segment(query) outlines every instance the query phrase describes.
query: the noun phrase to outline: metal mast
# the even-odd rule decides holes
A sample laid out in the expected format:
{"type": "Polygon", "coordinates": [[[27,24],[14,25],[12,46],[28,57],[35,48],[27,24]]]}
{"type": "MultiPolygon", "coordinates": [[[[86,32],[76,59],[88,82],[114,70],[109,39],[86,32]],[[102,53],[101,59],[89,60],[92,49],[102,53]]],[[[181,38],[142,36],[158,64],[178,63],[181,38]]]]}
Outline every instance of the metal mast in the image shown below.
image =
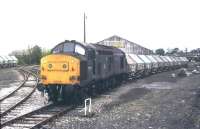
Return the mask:
{"type": "Polygon", "coordinates": [[[85,26],[86,22],[85,24],[86,17],[84,12],[84,43],[86,43],[86,24],[85,26]]]}

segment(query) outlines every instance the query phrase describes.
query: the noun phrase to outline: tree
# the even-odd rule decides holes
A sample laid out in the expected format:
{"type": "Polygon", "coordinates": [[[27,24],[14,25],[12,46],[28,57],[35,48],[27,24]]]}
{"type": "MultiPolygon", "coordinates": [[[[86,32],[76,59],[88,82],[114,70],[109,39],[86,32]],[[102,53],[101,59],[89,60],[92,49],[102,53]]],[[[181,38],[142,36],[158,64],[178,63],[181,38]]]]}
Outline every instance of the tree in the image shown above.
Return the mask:
{"type": "Polygon", "coordinates": [[[19,61],[19,64],[23,64],[21,65],[28,64],[39,64],[40,62],[41,56],[42,58],[42,53],[43,53],[41,49],[38,45],[33,46],[35,47],[30,47],[30,45],[27,49],[23,50],[20,50],[11,52],[10,56],[11,55],[13,55],[17,57],[19,61]]]}
{"type": "Polygon", "coordinates": [[[31,58],[31,64],[39,64],[40,62],[40,60],[42,56],[42,51],[40,47],[36,45],[36,46],[33,47],[31,53],[29,53],[29,55],[31,58]]]}
{"type": "Polygon", "coordinates": [[[50,54],[51,54],[51,50],[47,49],[43,49],[42,52],[42,57],[46,56],[50,54]]]}
{"type": "Polygon", "coordinates": [[[171,54],[175,54],[179,53],[180,49],[179,51],[179,48],[174,48],[171,53],[171,54]]]}
{"type": "Polygon", "coordinates": [[[160,48],[155,51],[156,53],[156,54],[160,55],[164,55],[165,53],[164,49],[160,48]]]}

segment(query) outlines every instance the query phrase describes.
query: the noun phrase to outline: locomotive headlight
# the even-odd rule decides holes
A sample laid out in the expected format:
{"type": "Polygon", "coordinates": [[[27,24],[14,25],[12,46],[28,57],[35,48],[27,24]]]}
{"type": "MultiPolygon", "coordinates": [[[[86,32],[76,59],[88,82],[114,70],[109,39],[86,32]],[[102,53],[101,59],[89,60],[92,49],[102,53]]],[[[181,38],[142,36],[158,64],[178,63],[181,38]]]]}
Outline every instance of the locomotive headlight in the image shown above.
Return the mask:
{"type": "Polygon", "coordinates": [[[49,64],[48,67],[49,68],[51,69],[52,68],[52,64],[49,64]]]}
{"type": "Polygon", "coordinates": [[[42,75],[41,78],[42,80],[46,80],[48,78],[44,75],[42,75]]]}
{"type": "Polygon", "coordinates": [[[67,65],[65,64],[63,64],[63,68],[66,69],[67,67],[67,65]]]}
{"type": "Polygon", "coordinates": [[[69,80],[70,79],[72,81],[76,80],[76,76],[70,76],[69,80]]]}
{"type": "Polygon", "coordinates": [[[70,78],[68,78],[72,81],[76,81],[75,80],[79,81],[80,79],[80,77],[78,76],[70,76],[70,78]]]}

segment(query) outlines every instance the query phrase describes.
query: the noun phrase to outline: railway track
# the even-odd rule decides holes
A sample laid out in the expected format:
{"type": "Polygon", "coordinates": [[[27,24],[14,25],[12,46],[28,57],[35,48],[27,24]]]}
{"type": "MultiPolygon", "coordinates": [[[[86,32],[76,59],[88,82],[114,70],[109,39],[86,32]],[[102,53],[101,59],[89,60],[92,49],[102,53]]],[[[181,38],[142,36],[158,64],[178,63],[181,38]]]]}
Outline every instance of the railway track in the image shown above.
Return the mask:
{"type": "Polygon", "coordinates": [[[8,94],[3,96],[3,97],[0,98],[0,102],[1,102],[12,95],[19,89],[24,85],[28,78],[28,74],[24,73],[26,72],[22,70],[19,70],[22,75],[23,73],[23,78],[24,78],[22,82],[18,87],[17,85],[17,88],[12,91],[8,94]]]}
{"type": "Polygon", "coordinates": [[[32,129],[39,128],[43,125],[51,121],[57,117],[61,116],[70,111],[76,108],[74,107],[76,106],[67,106],[67,107],[63,105],[57,106],[53,104],[49,104],[49,105],[44,106],[40,108],[25,114],[3,123],[2,123],[1,127],[4,129],[11,129],[9,128],[19,129],[23,128],[24,129],[32,129]]]}
{"type": "Polygon", "coordinates": [[[11,93],[2,98],[0,102],[0,113],[1,123],[2,123],[13,117],[17,116],[20,111],[19,109],[18,112],[16,107],[17,107],[23,104],[34,92],[36,88],[38,80],[36,76],[30,72],[25,70],[21,70],[24,72],[25,78],[22,84],[15,90],[11,93]],[[30,81],[29,79],[31,76],[35,78],[35,84],[31,84],[29,83],[30,81]],[[15,110],[14,113],[7,115],[7,114],[12,111],[15,110]]]}
{"type": "Polygon", "coordinates": [[[35,129],[33,128],[38,128],[43,125],[57,117],[61,116],[62,115],[75,108],[75,106],[68,106],[60,105],[60,106],[52,104],[46,105],[33,110],[33,109],[28,112],[19,114],[20,110],[24,110],[28,107],[30,106],[32,99],[34,99],[32,96],[29,100],[29,98],[33,93],[35,91],[38,80],[38,77],[34,86],[28,86],[26,83],[30,81],[34,81],[33,78],[30,78],[31,73],[36,79],[36,75],[37,77],[35,70],[29,70],[30,72],[23,86],[16,91],[11,95],[2,101],[1,102],[0,104],[6,104],[2,107],[1,108],[1,128],[9,129],[13,128],[17,129],[26,128],[35,129]],[[25,95],[24,93],[20,98],[22,99],[17,99],[20,94],[24,92],[21,92],[26,90],[30,92],[29,93],[25,95]],[[5,102],[10,102],[13,101],[17,103],[13,103],[9,104],[5,102]],[[24,88],[29,88],[27,89],[22,89],[24,88]],[[12,100],[14,98],[17,100],[12,100]],[[4,109],[5,107],[5,111],[4,109]]]}

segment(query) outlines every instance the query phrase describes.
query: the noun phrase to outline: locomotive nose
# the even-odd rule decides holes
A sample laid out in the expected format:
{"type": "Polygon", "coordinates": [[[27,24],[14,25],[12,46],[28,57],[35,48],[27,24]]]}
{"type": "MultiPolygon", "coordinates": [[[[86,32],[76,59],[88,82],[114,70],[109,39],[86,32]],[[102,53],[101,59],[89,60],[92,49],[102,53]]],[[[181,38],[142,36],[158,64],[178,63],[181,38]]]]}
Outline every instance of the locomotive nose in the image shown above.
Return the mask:
{"type": "Polygon", "coordinates": [[[79,67],[80,67],[80,63],[79,59],[76,58],[69,55],[50,55],[43,58],[42,57],[41,64],[41,75],[42,83],[46,85],[51,84],[70,84],[70,85],[75,83],[79,83],[80,72],[79,67]]]}

